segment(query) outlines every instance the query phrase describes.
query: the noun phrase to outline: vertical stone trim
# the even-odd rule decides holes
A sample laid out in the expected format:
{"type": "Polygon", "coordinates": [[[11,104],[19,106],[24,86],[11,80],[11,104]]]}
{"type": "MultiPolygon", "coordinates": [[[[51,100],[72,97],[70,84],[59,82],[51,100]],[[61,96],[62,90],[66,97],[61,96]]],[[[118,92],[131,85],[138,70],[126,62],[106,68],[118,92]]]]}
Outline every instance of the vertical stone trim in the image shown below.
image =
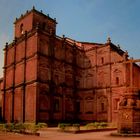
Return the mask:
{"type": "Polygon", "coordinates": [[[73,49],[73,60],[72,64],[73,70],[73,85],[74,83],[73,88],[73,97],[72,97],[74,108],[74,118],[75,120],[77,116],[76,107],[76,97],[77,87],[76,83],[77,85],[76,80],[76,44],[74,40],[73,49]]]}
{"type": "Polygon", "coordinates": [[[132,89],[133,83],[133,63],[131,59],[130,62],[131,60],[130,65],[130,86],[132,89]]]}
{"type": "Polygon", "coordinates": [[[52,104],[52,108],[50,108],[49,118],[51,122],[52,120],[53,122],[54,116],[53,118],[54,110],[54,106],[53,108],[54,102],[54,87],[55,89],[54,84],[53,77],[54,69],[53,71],[54,59],[54,52],[55,42],[55,38],[53,34],[50,34],[49,41],[49,59],[50,71],[49,69],[50,73],[49,71],[50,75],[49,84],[49,88],[50,102],[50,107],[52,104]]]}
{"type": "Polygon", "coordinates": [[[7,53],[8,43],[6,43],[4,50],[5,54],[4,57],[5,55],[4,62],[4,72],[3,85],[3,120],[5,123],[5,104],[6,98],[5,100],[6,88],[6,76],[7,62],[7,53]]]}
{"type": "Polygon", "coordinates": [[[25,48],[24,52],[25,50],[24,55],[24,75],[23,88],[23,109],[22,107],[23,111],[23,120],[22,121],[24,124],[25,120],[25,99],[26,85],[26,53],[27,47],[26,49],[27,45],[27,31],[25,31],[25,40],[24,38],[25,44],[25,48]]]}
{"type": "Polygon", "coordinates": [[[12,122],[14,122],[14,102],[15,98],[14,100],[15,96],[14,98],[15,94],[15,76],[16,62],[16,38],[13,43],[14,51],[14,58],[13,71],[13,79],[12,92],[12,122]]]}
{"type": "Polygon", "coordinates": [[[39,101],[40,103],[39,98],[40,91],[39,86],[39,81],[38,77],[39,71],[39,48],[40,50],[39,46],[40,48],[39,43],[40,39],[38,33],[38,28],[35,35],[36,39],[37,43],[36,41],[37,45],[37,59],[36,57],[37,61],[37,66],[36,79],[36,116],[35,120],[36,118],[36,123],[40,122],[39,121],[39,101]]]}
{"type": "MultiPolygon", "coordinates": [[[[95,85],[95,93],[97,93],[97,47],[95,47],[95,74],[96,72],[95,77],[96,82],[95,85]]],[[[96,99],[95,106],[95,113],[96,111],[95,115],[95,119],[97,120],[97,94],[95,94],[95,101],[96,99]]]]}
{"type": "Polygon", "coordinates": [[[36,119],[35,117],[36,120],[35,121],[36,125],[39,121],[39,96],[40,92],[39,87],[39,82],[36,82],[36,107],[35,111],[36,115],[35,114],[36,119]]]}
{"type": "Polygon", "coordinates": [[[128,54],[127,51],[126,51],[124,55],[123,68],[124,66],[124,85],[126,91],[127,89],[128,84],[127,81],[127,62],[126,64],[128,54]]]}
{"type": "MultiPolygon", "coordinates": [[[[65,87],[66,85],[65,84],[66,82],[65,79],[62,87],[63,91],[62,89],[62,119],[65,120],[65,87]]],[[[63,59],[64,67],[64,72],[65,70],[64,77],[66,75],[65,66],[66,54],[66,50],[65,46],[66,48],[65,43],[65,37],[63,34],[62,47],[64,50],[64,59],[63,57],[64,61],[63,59]]]]}
{"type": "Polygon", "coordinates": [[[110,97],[108,98],[111,98],[107,101],[109,101],[109,105],[108,116],[108,121],[111,122],[112,122],[112,112],[113,114],[112,105],[112,87],[111,83],[112,85],[111,76],[112,70],[111,66],[112,68],[111,57],[111,47],[109,44],[109,59],[110,63],[109,61],[110,73],[110,86],[109,90],[110,94],[109,93],[110,97]]]}

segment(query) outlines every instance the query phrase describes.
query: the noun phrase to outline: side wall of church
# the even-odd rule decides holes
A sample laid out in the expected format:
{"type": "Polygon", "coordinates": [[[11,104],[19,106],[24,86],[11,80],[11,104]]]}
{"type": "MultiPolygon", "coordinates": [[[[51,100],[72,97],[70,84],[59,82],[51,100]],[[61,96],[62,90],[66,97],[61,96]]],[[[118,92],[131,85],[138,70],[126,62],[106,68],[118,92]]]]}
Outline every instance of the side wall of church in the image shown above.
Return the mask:
{"type": "Polygon", "coordinates": [[[5,57],[5,71],[4,69],[5,77],[5,84],[4,88],[5,96],[5,105],[4,103],[5,112],[4,117],[5,115],[5,121],[9,122],[14,121],[20,122],[21,121],[28,121],[30,122],[35,120],[36,116],[36,85],[33,83],[36,81],[37,77],[36,72],[37,74],[37,55],[36,57],[37,47],[36,36],[28,37],[27,38],[23,35],[21,41],[17,42],[14,43],[5,48],[5,52],[6,56],[5,57]],[[31,111],[28,110],[31,109],[31,111]]]}
{"type": "Polygon", "coordinates": [[[79,118],[85,120],[85,119],[89,120],[106,121],[111,121],[115,122],[117,119],[118,110],[118,106],[120,98],[124,93],[126,89],[125,87],[126,81],[126,66],[122,63],[123,61],[123,56],[117,53],[116,51],[112,50],[110,45],[92,45],[92,49],[89,48],[91,48],[91,44],[84,47],[88,50],[86,50],[84,60],[84,65],[85,69],[83,70],[81,75],[80,80],[83,84],[80,91],[78,91],[78,98],[79,96],[78,102],[80,102],[80,109],[79,118]]]}

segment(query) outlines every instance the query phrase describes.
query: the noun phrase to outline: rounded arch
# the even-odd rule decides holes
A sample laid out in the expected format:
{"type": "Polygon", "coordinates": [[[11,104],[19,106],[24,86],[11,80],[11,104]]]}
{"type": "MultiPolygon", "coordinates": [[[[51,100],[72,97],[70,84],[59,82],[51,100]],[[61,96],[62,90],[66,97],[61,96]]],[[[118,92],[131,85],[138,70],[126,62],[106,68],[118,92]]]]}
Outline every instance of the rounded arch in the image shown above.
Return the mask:
{"type": "Polygon", "coordinates": [[[23,28],[24,26],[22,22],[20,25],[20,33],[23,34],[23,28]]]}
{"type": "Polygon", "coordinates": [[[97,101],[98,105],[98,112],[103,113],[107,113],[108,109],[108,100],[106,96],[104,95],[98,97],[98,103],[97,101]]]}
{"type": "Polygon", "coordinates": [[[49,110],[50,107],[49,102],[49,98],[47,94],[45,93],[47,92],[42,92],[39,96],[39,109],[43,111],[45,111],[49,110]]]}

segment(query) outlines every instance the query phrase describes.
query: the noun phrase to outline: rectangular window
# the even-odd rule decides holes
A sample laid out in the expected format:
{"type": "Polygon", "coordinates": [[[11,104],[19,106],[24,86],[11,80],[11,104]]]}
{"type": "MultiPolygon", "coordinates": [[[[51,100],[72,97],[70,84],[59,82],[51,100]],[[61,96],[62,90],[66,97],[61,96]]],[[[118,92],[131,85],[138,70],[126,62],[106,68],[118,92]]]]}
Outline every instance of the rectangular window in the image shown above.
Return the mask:
{"type": "Polygon", "coordinates": [[[79,113],[80,111],[80,101],[77,101],[76,104],[76,112],[79,113]]]}
{"type": "Polygon", "coordinates": [[[85,106],[85,110],[87,114],[92,114],[93,112],[93,100],[87,100],[85,106]]]}
{"type": "Polygon", "coordinates": [[[119,77],[116,77],[116,85],[119,85],[119,77]]]}
{"type": "Polygon", "coordinates": [[[101,103],[101,112],[104,112],[105,110],[104,103],[101,103]]]}
{"type": "Polygon", "coordinates": [[[102,56],[101,60],[101,64],[104,64],[104,58],[102,56]]]}
{"type": "Polygon", "coordinates": [[[119,99],[115,99],[114,102],[114,110],[118,110],[119,106],[119,99]]]}
{"type": "Polygon", "coordinates": [[[60,106],[59,99],[55,99],[54,102],[54,110],[55,112],[59,112],[60,110],[60,106]]]}
{"type": "Polygon", "coordinates": [[[56,75],[54,76],[56,85],[59,83],[59,77],[60,76],[56,75]]]}

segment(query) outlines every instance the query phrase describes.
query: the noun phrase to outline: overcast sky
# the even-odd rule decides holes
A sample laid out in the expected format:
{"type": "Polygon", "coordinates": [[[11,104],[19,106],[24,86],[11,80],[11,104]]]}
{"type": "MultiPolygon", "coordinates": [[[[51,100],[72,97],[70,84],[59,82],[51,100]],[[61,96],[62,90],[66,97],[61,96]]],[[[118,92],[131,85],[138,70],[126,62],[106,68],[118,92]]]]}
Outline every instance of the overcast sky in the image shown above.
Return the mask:
{"type": "Polygon", "coordinates": [[[104,43],[106,42],[108,36],[110,36],[113,43],[117,45],[118,43],[123,50],[128,50],[130,56],[136,58],[140,58],[139,53],[140,55],[140,0],[0,0],[0,77],[2,76],[3,58],[3,53],[2,49],[4,48],[5,42],[11,43],[14,37],[13,30],[13,23],[16,17],[20,17],[20,15],[28,10],[32,9],[33,5],[35,6],[37,10],[43,10],[43,14],[49,14],[52,18],[56,18],[58,23],[57,28],[57,35],[61,36],[64,34],[69,37],[79,41],[84,41],[104,43]]]}

